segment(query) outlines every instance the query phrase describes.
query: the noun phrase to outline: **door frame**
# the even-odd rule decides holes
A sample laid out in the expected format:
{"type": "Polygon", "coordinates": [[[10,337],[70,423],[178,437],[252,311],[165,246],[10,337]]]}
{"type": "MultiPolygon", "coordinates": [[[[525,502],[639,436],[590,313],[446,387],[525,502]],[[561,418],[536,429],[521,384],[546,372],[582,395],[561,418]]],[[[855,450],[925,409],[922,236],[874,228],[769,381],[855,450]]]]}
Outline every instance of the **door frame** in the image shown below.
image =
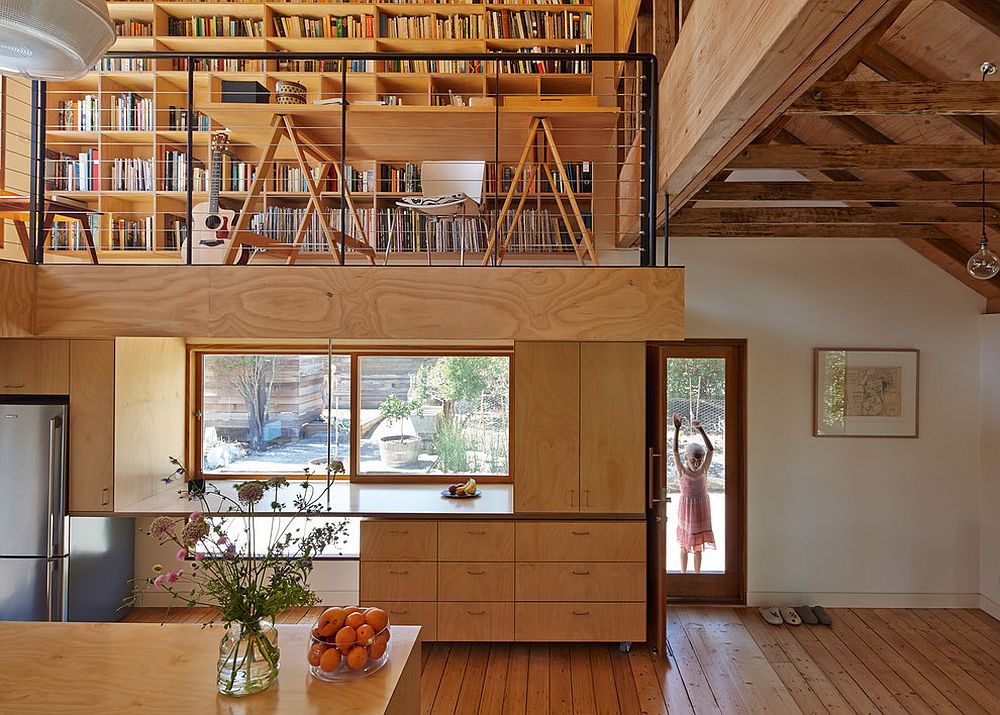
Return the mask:
{"type": "MultiPolygon", "coordinates": [[[[649,643],[654,649],[663,648],[666,626],[666,603],[746,604],[747,590],[747,475],[746,463],[747,439],[747,339],[697,338],[678,341],[647,343],[647,377],[649,389],[647,403],[647,577],[650,633],[649,643]],[[656,497],[665,486],[668,443],[666,410],[661,409],[665,386],[662,364],[664,353],[672,350],[691,353],[690,357],[699,357],[701,351],[718,351],[729,360],[726,371],[727,383],[727,475],[734,473],[736,478],[731,494],[727,486],[726,507],[727,560],[733,565],[727,565],[726,595],[690,596],[669,596],[665,581],[666,531],[671,525],[655,519],[662,514],[666,505],[656,497]]],[[[707,585],[706,579],[718,580],[718,576],[689,574],[683,578],[695,588],[707,585]]]]}

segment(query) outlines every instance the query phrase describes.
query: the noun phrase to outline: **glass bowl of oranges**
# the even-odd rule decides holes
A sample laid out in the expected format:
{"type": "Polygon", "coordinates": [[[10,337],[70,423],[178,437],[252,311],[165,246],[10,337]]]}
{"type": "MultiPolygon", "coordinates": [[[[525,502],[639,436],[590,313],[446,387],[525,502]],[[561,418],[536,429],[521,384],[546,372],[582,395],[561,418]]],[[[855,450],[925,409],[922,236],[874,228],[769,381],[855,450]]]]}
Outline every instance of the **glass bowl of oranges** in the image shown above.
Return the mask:
{"type": "Polygon", "coordinates": [[[341,682],[361,679],[379,670],[388,661],[390,633],[388,614],[380,608],[332,607],[326,609],[312,627],[307,659],[310,672],[316,678],[330,682],[341,682]]]}

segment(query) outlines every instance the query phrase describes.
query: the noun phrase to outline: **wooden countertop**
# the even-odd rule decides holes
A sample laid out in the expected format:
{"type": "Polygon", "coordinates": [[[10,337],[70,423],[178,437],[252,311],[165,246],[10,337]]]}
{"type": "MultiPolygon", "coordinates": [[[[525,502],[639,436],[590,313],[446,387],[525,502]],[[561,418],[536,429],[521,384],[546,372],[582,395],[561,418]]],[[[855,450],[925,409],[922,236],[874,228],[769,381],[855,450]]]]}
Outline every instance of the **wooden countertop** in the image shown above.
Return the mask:
{"type": "MultiPolygon", "coordinates": [[[[474,499],[449,499],[441,496],[442,484],[365,484],[338,482],[331,488],[328,516],[414,517],[468,518],[512,516],[513,512],[513,486],[509,484],[481,484],[482,496],[474,499]]],[[[178,494],[176,489],[171,489],[131,505],[116,510],[116,514],[127,516],[180,515],[189,513],[197,504],[178,494]]],[[[288,497],[279,498],[290,508],[282,514],[296,514],[291,504],[300,487],[293,481],[282,493],[288,497]]],[[[258,513],[270,514],[270,491],[258,507],[258,513]]],[[[234,482],[214,482],[228,495],[234,496],[234,482]]],[[[210,496],[209,503],[213,510],[219,498],[210,496]]]]}
{"type": "Polygon", "coordinates": [[[216,664],[223,627],[203,628],[199,624],[37,623],[0,623],[0,642],[5,643],[0,661],[0,715],[43,713],[130,715],[137,713],[216,713],[225,715],[268,713],[419,713],[420,627],[393,626],[389,661],[380,671],[358,682],[332,684],[319,681],[308,674],[306,659],[309,625],[278,625],[282,667],[277,683],[266,691],[243,699],[220,695],[216,689],[216,664]]]}

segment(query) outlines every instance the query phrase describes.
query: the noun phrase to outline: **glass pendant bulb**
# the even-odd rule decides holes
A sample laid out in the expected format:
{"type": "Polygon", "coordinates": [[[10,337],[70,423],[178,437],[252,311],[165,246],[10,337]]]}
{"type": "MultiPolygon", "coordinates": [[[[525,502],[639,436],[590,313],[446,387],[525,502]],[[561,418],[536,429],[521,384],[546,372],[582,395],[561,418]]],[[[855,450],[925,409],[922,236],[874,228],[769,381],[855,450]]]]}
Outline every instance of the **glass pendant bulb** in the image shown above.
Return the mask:
{"type": "Polygon", "coordinates": [[[981,238],[980,248],[969,260],[967,264],[968,271],[972,277],[981,280],[989,280],[997,276],[1000,271],[1000,257],[989,248],[988,241],[985,235],[981,238]]]}

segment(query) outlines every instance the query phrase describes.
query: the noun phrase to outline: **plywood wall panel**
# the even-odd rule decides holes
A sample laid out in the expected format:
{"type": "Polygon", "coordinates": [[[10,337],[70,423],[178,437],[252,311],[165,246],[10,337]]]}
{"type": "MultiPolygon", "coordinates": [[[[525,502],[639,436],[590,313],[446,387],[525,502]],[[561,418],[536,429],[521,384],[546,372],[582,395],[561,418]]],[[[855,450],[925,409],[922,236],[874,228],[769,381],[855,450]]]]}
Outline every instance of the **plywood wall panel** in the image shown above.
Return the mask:
{"type": "Polygon", "coordinates": [[[34,333],[36,278],[35,267],[31,265],[0,261],[0,338],[19,337],[31,337],[34,333]]]}

